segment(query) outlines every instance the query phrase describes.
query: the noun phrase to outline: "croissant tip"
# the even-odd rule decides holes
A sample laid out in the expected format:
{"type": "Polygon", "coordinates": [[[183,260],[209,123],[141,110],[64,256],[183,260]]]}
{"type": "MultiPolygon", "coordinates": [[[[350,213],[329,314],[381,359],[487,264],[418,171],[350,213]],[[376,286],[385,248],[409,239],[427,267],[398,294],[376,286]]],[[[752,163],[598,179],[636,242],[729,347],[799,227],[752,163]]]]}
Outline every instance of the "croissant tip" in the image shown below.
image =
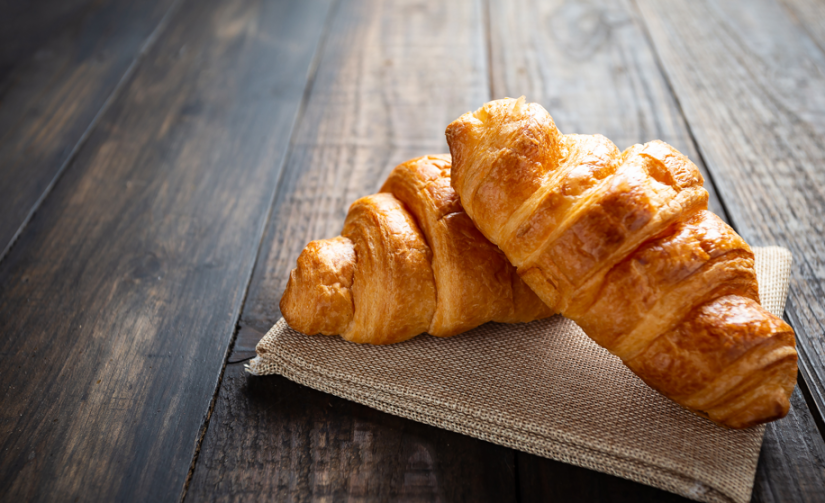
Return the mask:
{"type": "Polygon", "coordinates": [[[310,242],[298,257],[296,268],[291,271],[289,281],[279,304],[282,316],[292,328],[309,335],[320,333],[327,335],[340,333],[350,322],[353,310],[350,290],[355,260],[353,245],[348,239],[340,237],[310,242]]]}
{"type": "Polygon", "coordinates": [[[786,399],[782,401],[775,402],[771,405],[773,409],[769,411],[763,410],[765,413],[757,415],[749,414],[738,417],[731,418],[720,424],[733,429],[746,429],[769,423],[783,418],[787,415],[790,409],[790,402],[786,399]]]}

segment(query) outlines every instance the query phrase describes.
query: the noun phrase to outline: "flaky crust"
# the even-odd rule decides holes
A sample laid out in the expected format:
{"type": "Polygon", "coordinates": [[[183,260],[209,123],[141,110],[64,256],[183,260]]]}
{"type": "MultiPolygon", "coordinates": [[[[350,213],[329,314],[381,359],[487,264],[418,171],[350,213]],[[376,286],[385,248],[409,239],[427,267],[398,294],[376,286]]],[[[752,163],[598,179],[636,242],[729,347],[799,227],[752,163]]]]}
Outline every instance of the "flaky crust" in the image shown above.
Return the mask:
{"type": "Polygon", "coordinates": [[[792,328],[760,306],[752,251],[740,236],[706,208],[708,195],[698,168],[676,149],[658,140],[621,151],[602,135],[562,135],[547,112],[537,104],[509,98],[488,103],[475,112],[465,114],[448,126],[446,133],[453,159],[452,182],[468,215],[485,236],[500,247],[521,276],[548,306],[577,322],[592,339],[622,359],[644,381],[679,404],[724,426],[742,428],[784,417],[789,408],[789,397],[796,381],[797,359],[792,328]]]}
{"type": "Polygon", "coordinates": [[[508,322],[526,322],[554,314],[524,283],[499,249],[483,237],[463,210],[450,183],[450,155],[435,155],[413,159],[398,166],[393,170],[379,193],[359,199],[350,208],[341,237],[310,242],[299,257],[280,304],[282,314],[291,327],[308,334],[340,335],[350,341],[374,344],[389,344],[406,340],[422,332],[444,337],[455,335],[489,321],[508,322]]]}

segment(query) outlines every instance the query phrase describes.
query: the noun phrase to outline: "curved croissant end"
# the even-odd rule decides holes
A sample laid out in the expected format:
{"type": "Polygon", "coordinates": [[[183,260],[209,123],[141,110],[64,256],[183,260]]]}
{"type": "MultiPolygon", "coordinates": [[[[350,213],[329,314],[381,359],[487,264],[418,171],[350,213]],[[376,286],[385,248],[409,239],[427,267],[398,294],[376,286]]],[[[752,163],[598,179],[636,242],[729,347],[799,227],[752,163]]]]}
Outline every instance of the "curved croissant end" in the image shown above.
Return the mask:
{"type": "Polygon", "coordinates": [[[349,239],[340,236],[335,238],[309,242],[298,258],[297,268],[291,271],[287,288],[280,302],[280,309],[287,323],[296,330],[311,334],[333,335],[342,333],[350,325],[353,315],[352,288],[355,262],[355,254],[353,244],[349,239]]]}
{"type": "Polygon", "coordinates": [[[706,208],[708,195],[698,168],[672,146],[658,140],[621,151],[602,135],[563,135],[545,109],[521,98],[492,101],[450,123],[445,134],[454,157],[452,182],[466,211],[481,231],[504,252],[526,283],[552,308],[577,322],[590,337],[618,357],[648,384],[681,405],[720,424],[740,429],[785,416],[797,373],[794,333],[785,322],[760,307],[752,251],[740,236],[706,208]]]}
{"type": "Polygon", "coordinates": [[[450,156],[438,155],[418,158],[396,166],[379,193],[359,199],[350,208],[341,237],[311,242],[299,256],[297,266],[292,272],[280,305],[283,316],[291,327],[308,334],[340,335],[350,341],[374,344],[389,344],[405,340],[426,331],[433,335],[447,337],[468,330],[488,321],[525,322],[554,314],[522,281],[501,251],[482,236],[462,209],[450,184],[450,156]]]}

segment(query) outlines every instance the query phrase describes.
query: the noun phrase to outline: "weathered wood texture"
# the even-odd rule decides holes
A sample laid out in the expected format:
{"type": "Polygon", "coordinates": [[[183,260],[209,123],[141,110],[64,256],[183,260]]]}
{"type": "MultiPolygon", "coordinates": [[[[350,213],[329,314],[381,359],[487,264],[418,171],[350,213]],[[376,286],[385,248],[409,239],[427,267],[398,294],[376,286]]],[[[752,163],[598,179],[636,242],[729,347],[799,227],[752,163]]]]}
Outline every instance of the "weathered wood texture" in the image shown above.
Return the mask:
{"type": "Polygon", "coordinates": [[[329,29],[328,38],[305,114],[297,126],[287,170],[272,212],[271,222],[242,316],[242,324],[264,332],[281,317],[277,306],[289,275],[301,250],[309,241],[339,235],[349,205],[358,198],[376,192],[394,166],[416,155],[448,152],[444,132],[447,124],[466,111],[488,100],[489,94],[481,5],[475,0],[462,0],[454,4],[411,0],[358,0],[342,2],[329,29]]]}
{"type": "Polygon", "coordinates": [[[777,0],[783,7],[785,11],[794,24],[802,28],[807,36],[811,38],[818,46],[821,51],[825,52],[825,2],[814,0],[777,0]]]}
{"type": "Polygon", "coordinates": [[[772,0],[739,1],[711,4],[701,0],[661,3],[639,0],[638,4],[661,61],[720,192],[734,226],[752,245],[777,244],[788,247],[795,257],[786,312],[796,332],[800,359],[800,370],[811,391],[820,417],[825,417],[825,231],[825,168],[825,54],[797,23],[801,20],[772,0]]]}
{"type": "Polygon", "coordinates": [[[517,463],[519,486],[519,502],[586,502],[637,503],[644,502],[667,503],[688,503],[692,501],[675,494],[610,475],[584,469],[569,464],[518,452],[517,463]]]}
{"type": "Polygon", "coordinates": [[[94,0],[45,0],[22,2],[11,0],[0,0],[0,61],[0,82],[20,62],[28,59],[54,35],[68,25],[76,25],[93,7],[94,0]]]}
{"type": "MultiPolygon", "coordinates": [[[[583,2],[419,2],[412,0],[312,1],[186,0],[140,63],[133,64],[173,0],[42,2],[0,4],[0,52],[0,250],[4,249],[62,168],[67,170],[0,267],[0,500],[175,500],[180,496],[237,320],[242,320],[230,362],[253,355],[255,343],[279,316],[277,304],[298,253],[309,240],[338,234],[350,202],[377,189],[393,165],[415,155],[446,151],[442,130],[449,121],[493,97],[524,95],[545,105],[565,132],[602,132],[621,147],[658,137],[670,142],[700,164],[705,158],[735,225],[752,243],[789,245],[798,261],[789,311],[803,347],[803,369],[822,408],[822,263],[819,217],[823,208],[823,7],[812,0],[762,0],[728,5],[640,3],[642,21],[623,0],[583,2]],[[318,40],[324,41],[303,115],[293,128],[318,40]],[[258,245],[290,138],[291,147],[260,250],[258,245]],[[95,116],[119,85],[117,96],[103,116],[95,116]],[[130,67],[138,70],[119,84],[130,67]]],[[[248,378],[239,363],[228,365],[185,499],[190,500],[468,500],[683,501],[677,496],[614,477],[528,455],[382,413],[275,377],[248,378]]],[[[753,501],[821,501],[825,484],[825,446],[798,390],[789,417],[768,427],[756,480],[753,501]]],[[[711,208],[724,215],[719,199],[712,197],[711,208]]]]}
{"type": "Polygon", "coordinates": [[[86,0],[59,1],[43,0],[31,2],[4,2],[0,9],[0,260],[4,255],[16,235],[52,185],[100,111],[160,25],[163,18],[173,4],[173,0],[124,1],[108,0],[93,2],[86,0]]]}
{"type": "Polygon", "coordinates": [[[752,502],[778,503],[787,501],[812,503],[825,501],[825,446],[802,394],[796,389],[791,398],[792,406],[788,416],[777,422],[768,425],[764,439],[756,474],[752,498],[752,502]]]}
{"type": "MultiPolygon", "coordinates": [[[[278,302],[299,253],[310,240],[339,235],[349,204],[359,197],[376,192],[394,165],[414,156],[447,151],[443,130],[453,118],[489,99],[481,2],[354,1],[344,0],[335,9],[304,115],[299,121],[244,310],[241,329],[232,360],[248,356],[259,336],[279,318],[278,302]]],[[[478,440],[387,415],[286,381],[279,377],[244,377],[238,365],[228,367],[185,501],[303,500],[316,499],[371,501],[513,501],[516,496],[513,451],[478,440]]]]}
{"type": "Polygon", "coordinates": [[[516,502],[513,451],[491,444],[388,414],[299,385],[280,376],[250,378],[239,364],[227,366],[215,411],[185,501],[456,501],[516,502]]]}
{"type": "Polygon", "coordinates": [[[582,2],[526,0],[507,1],[490,0],[490,50],[493,98],[525,95],[529,101],[539,102],[547,109],[563,133],[601,134],[612,140],[620,149],[657,139],[670,143],[695,162],[706,178],[706,186],[711,194],[710,209],[723,217],[724,212],[679,109],[642,30],[634,22],[633,8],[622,0],[591,0],[582,2]]]}
{"type": "MultiPolygon", "coordinates": [[[[524,0],[515,2],[492,2],[490,15],[492,87],[496,97],[523,95],[546,106],[562,132],[599,133],[611,138],[620,148],[661,138],[686,154],[702,169],[711,195],[710,208],[725,219],[726,215],[676,101],[661,70],[632,5],[622,0],[595,0],[588,2],[546,2],[524,0]]],[[[773,495],[782,492],[810,498],[816,495],[811,484],[825,484],[825,446],[799,390],[794,393],[794,409],[790,417],[768,426],[754,496],[754,501],[773,501],[773,495]]],[[[593,484],[584,483],[585,475],[574,476],[579,483],[570,485],[569,478],[576,469],[568,467],[559,472],[558,464],[518,452],[519,472],[534,475],[519,477],[521,491],[532,499],[547,499],[559,494],[569,494],[577,500],[602,501],[605,495],[596,482],[608,476],[593,474],[593,484]],[[580,493],[559,491],[567,486],[579,488],[580,493]]],[[[639,497],[647,491],[642,485],[616,481],[616,494],[627,494],[631,501],[637,487],[639,497]]]]}
{"type": "Polygon", "coordinates": [[[312,59],[328,9],[327,1],[265,2],[254,0],[204,0],[185,3],[108,110],[0,266],[0,453],[0,501],[174,501],[180,498],[201,428],[210,405],[238,317],[312,59]]]}

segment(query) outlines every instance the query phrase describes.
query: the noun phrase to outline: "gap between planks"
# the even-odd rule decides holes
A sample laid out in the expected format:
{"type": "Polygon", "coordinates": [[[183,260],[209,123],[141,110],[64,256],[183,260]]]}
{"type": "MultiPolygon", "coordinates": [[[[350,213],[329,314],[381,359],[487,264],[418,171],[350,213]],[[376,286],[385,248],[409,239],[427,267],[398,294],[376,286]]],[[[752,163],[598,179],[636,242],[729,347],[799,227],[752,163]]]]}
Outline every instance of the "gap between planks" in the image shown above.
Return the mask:
{"type": "MultiPolygon", "coordinates": [[[[228,362],[234,348],[240,327],[240,320],[249,294],[254,272],[259,260],[263,253],[264,235],[270,221],[276,197],[283,179],[284,168],[292,153],[294,135],[296,126],[305,113],[307,103],[315,82],[320,59],[327,41],[327,36],[331,21],[338,10],[341,0],[334,0],[327,12],[319,39],[314,50],[298,110],[293,119],[290,129],[290,138],[289,145],[277,166],[279,174],[268,203],[266,215],[257,233],[257,251],[246,276],[244,294],[235,318],[235,323],[233,333],[224,355],[223,363],[210,402],[209,407],[197,436],[191,462],[179,500],[182,503],[184,502],[193,477],[199,456],[220,391],[228,362]]],[[[253,357],[249,357],[230,364],[241,363],[253,357]]],[[[183,0],[176,0],[177,4],[183,0]]]]}
{"type": "Polygon", "coordinates": [[[153,46],[168,25],[169,21],[177,11],[184,0],[174,0],[155,28],[149,35],[113,89],[76,142],[69,153],[24,218],[0,254],[0,263],[6,258],[22,233],[47,197],[58,182],[68,166],[74,161],[77,155],[97,125],[99,121],[131,79],[144,57],[153,46]]]}

